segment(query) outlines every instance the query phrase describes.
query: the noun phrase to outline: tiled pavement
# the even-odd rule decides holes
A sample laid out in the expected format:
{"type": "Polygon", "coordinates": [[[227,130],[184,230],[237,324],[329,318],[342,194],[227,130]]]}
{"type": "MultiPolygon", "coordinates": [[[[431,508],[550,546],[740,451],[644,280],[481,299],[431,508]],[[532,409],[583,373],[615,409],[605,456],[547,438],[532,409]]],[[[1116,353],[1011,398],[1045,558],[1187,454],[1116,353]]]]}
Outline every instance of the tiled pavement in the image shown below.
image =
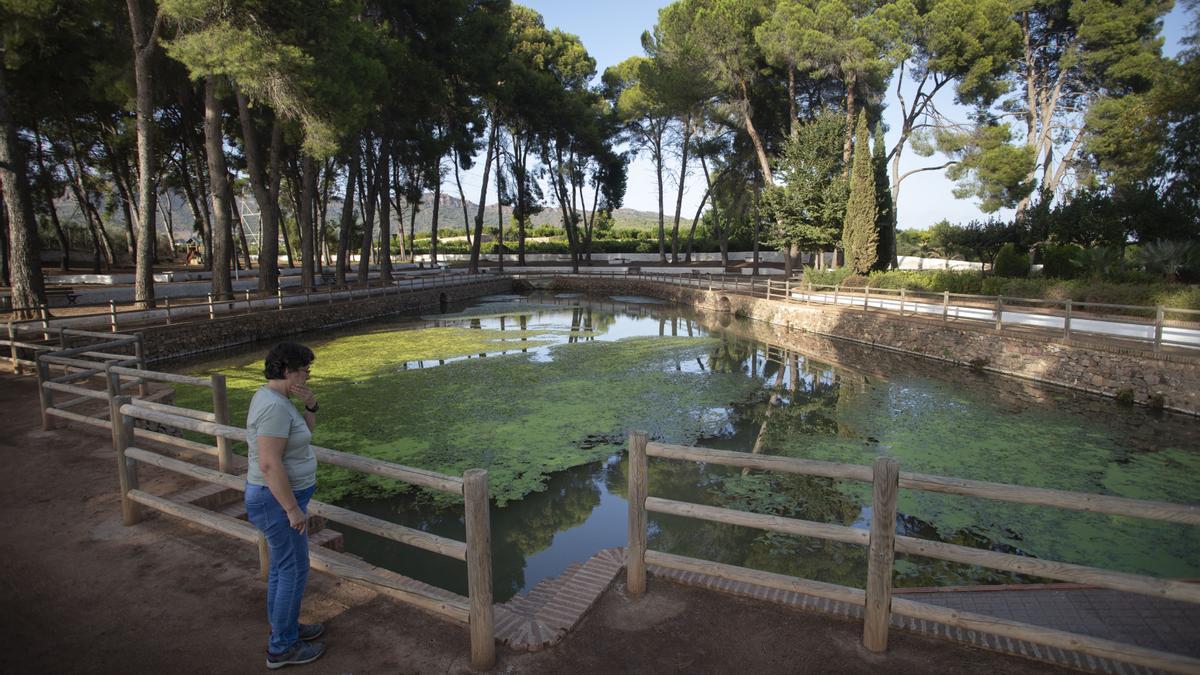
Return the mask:
{"type": "Polygon", "coordinates": [[[1104,589],[1061,585],[1044,589],[1033,587],[915,593],[905,593],[904,597],[913,600],[1117,641],[1168,652],[1200,657],[1200,605],[1104,589]]]}

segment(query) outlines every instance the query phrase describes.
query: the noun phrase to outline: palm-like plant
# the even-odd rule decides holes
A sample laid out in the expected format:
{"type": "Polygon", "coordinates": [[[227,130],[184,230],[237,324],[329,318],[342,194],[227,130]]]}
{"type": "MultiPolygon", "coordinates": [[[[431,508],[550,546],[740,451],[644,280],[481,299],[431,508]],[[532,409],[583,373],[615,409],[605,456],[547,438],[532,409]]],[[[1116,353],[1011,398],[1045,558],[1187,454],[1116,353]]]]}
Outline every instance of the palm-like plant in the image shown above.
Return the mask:
{"type": "Polygon", "coordinates": [[[1186,241],[1173,241],[1159,239],[1142,245],[1138,253],[1138,261],[1147,271],[1162,274],[1168,283],[1176,283],[1179,273],[1200,255],[1200,248],[1194,242],[1186,241]]]}
{"type": "Polygon", "coordinates": [[[1074,255],[1074,261],[1087,277],[1091,279],[1100,279],[1108,277],[1119,271],[1123,263],[1121,253],[1116,247],[1095,246],[1090,248],[1078,250],[1074,255]]]}

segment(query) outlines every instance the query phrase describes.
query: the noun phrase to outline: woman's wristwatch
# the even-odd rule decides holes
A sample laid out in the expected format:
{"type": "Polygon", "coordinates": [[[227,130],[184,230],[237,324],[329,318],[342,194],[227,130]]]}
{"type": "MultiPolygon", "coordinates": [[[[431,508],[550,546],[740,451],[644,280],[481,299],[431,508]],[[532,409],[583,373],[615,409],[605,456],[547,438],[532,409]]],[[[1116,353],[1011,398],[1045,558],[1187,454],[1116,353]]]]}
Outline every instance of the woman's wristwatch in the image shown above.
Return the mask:
{"type": "Polygon", "coordinates": [[[304,405],[306,410],[311,413],[317,413],[319,410],[319,402],[315,402],[311,407],[304,405]]]}

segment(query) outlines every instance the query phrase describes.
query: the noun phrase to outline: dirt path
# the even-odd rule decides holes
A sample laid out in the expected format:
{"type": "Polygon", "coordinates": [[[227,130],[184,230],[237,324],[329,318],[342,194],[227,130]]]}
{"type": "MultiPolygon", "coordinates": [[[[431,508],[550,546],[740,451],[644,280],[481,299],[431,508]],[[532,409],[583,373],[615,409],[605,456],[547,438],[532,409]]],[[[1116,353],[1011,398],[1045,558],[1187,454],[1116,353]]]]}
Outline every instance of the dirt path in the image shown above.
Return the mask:
{"type": "MultiPolygon", "coordinates": [[[[6,530],[0,556],[0,673],[222,673],[265,672],[265,585],[258,580],[256,551],[249,545],[153,514],[133,528],[121,526],[114,456],[107,437],[75,427],[41,432],[33,380],[0,373],[0,418],[6,425],[0,437],[0,513],[6,530]]],[[[627,597],[619,580],[560,646],[533,655],[500,650],[496,672],[680,672],[961,673],[987,672],[1022,673],[1060,672],[1037,663],[895,632],[887,655],[872,655],[859,646],[861,627],[845,621],[652,580],[648,595],[637,600],[627,597]]],[[[327,622],[329,653],[319,661],[293,671],[312,673],[468,672],[468,631],[353,585],[314,572],[305,601],[303,620],[327,622]]],[[[185,485],[172,474],[142,468],[142,489],[166,495],[185,485]]]]}

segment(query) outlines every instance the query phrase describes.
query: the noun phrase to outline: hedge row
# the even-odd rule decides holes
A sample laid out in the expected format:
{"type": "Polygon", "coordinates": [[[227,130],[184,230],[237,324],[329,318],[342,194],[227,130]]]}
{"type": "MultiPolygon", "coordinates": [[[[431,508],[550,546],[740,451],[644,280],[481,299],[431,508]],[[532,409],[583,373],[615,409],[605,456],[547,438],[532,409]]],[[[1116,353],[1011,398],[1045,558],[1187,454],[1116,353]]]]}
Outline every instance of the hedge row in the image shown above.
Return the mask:
{"type": "Polygon", "coordinates": [[[1077,302],[1148,306],[1161,305],[1172,308],[1200,310],[1200,287],[1165,283],[1115,283],[1086,280],[1026,279],[984,276],[974,271],[930,271],[896,270],[872,273],[866,278],[847,278],[850,270],[843,268],[829,271],[805,270],[806,280],[819,285],[843,285],[887,289],[901,289],[930,292],[943,292],[1024,298],[1063,300],[1070,299],[1077,302]]]}

